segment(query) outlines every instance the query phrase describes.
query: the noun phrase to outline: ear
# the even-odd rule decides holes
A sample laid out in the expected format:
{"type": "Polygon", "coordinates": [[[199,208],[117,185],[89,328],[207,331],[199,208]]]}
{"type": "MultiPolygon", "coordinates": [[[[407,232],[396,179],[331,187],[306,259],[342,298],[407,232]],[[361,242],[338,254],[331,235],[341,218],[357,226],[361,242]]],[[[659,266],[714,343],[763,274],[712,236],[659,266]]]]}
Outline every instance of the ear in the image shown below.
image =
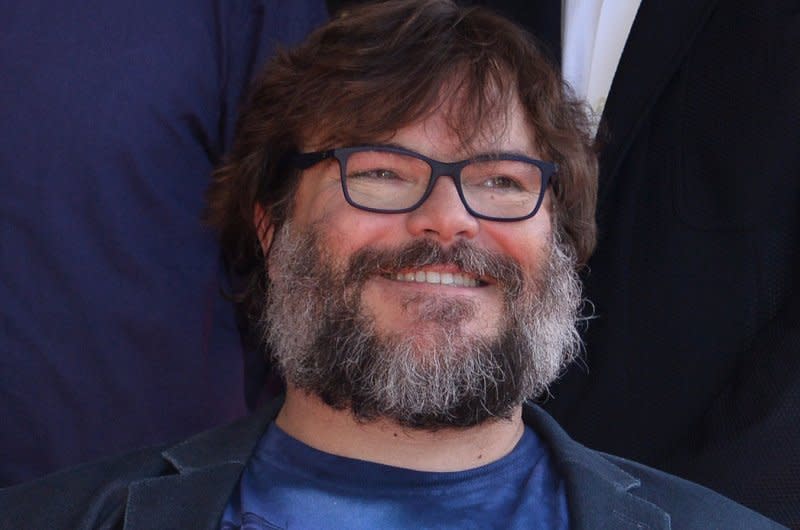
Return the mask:
{"type": "Polygon", "coordinates": [[[256,204],[253,211],[255,229],[259,240],[263,255],[268,256],[274,236],[275,227],[269,215],[261,204],[256,204]]]}

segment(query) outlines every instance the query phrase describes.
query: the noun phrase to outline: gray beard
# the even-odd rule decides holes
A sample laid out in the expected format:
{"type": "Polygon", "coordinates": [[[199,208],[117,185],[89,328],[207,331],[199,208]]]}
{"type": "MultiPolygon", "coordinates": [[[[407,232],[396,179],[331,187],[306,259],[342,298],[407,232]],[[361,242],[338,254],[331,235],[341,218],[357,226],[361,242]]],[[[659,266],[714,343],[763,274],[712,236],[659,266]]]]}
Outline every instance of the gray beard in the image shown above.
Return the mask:
{"type": "Polygon", "coordinates": [[[448,427],[469,427],[493,418],[509,418],[524,400],[541,394],[580,350],[581,344],[576,325],[582,290],[575,269],[574,253],[554,236],[546,262],[531,277],[513,260],[462,242],[446,250],[430,239],[418,240],[401,249],[385,250],[365,249],[354,254],[343,271],[335,268],[321,241],[318,227],[296,233],[287,222],[276,234],[269,256],[271,280],[261,321],[265,341],[286,381],[337,409],[348,409],[359,422],[386,418],[406,427],[433,430],[448,427]],[[469,274],[494,277],[504,293],[504,313],[498,331],[490,337],[463,332],[462,325],[480,315],[480,307],[467,297],[424,295],[409,296],[399,302],[426,326],[418,335],[378,332],[375,322],[362,305],[363,284],[373,276],[439,263],[454,263],[469,274]]]}

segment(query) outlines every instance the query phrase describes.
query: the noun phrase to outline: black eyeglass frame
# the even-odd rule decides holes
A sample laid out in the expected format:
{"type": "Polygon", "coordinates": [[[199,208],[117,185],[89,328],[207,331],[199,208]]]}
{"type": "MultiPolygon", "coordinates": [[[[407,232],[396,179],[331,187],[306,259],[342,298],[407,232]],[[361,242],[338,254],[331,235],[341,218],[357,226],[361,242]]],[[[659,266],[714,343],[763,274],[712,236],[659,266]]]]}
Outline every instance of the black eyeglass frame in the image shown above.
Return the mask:
{"type": "Polygon", "coordinates": [[[487,154],[455,162],[443,162],[429,158],[419,153],[401,147],[381,145],[360,145],[313,152],[291,154],[288,158],[289,163],[296,169],[305,170],[329,158],[334,158],[339,162],[342,190],[348,204],[358,209],[376,213],[407,213],[419,208],[431,194],[438,178],[442,176],[452,177],[461,201],[468,213],[474,217],[486,220],[504,222],[514,222],[531,218],[537,213],[542,203],[551,178],[558,170],[557,164],[511,153],[487,154]],[[421,198],[411,206],[400,209],[383,209],[364,206],[356,202],[350,197],[347,186],[347,160],[351,154],[365,151],[374,151],[394,153],[409,156],[425,162],[432,168],[428,185],[421,198]],[[504,160],[529,163],[538,167],[541,172],[541,189],[538,200],[530,213],[522,216],[512,217],[495,217],[479,213],[469,206],[463,191],[461,181],[461,171],[468,165],[475,162],[498,161],[504,160]]]}

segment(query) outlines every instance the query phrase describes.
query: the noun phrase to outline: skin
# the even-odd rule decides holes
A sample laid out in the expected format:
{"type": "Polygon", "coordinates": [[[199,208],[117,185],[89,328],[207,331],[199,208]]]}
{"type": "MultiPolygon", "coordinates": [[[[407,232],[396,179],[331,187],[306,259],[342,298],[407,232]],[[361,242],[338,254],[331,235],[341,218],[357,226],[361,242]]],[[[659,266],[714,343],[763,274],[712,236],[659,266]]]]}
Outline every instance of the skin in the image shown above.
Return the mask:
{"type": "MultiPolygon", "coordinates": [[[[303,173],[295,196],[292,223],[299,230],[316,224],[323,227],[324,243],[340,267],[352,253],[365,247],[395,248],[418,238],[433,238],[447,248],[463,238],[484,248],[507,255],[532,273],[545,261],[551,236],[551,210],[549,197],[535,216],[527,220],[507,223],[477,219],[468,213],[461,202],[452,178],[441,177],[430,196],[416,211],[402,214],[378,214],[359,210],[347,204],[341,190],[338,165],[333,161],[316,165],[303,173]]],[[[387,420],[359,423],[346,411],[334,410],[315,397],[288,384],[285,404],[276,421],[284,431],[310,446],[329,453],[401,467],[429,471],[458,471],[486,464],[510,453],[523,432],[520,407],[510,420],[488,422],[468,429],[442,429],[435,432],[404,429],[387,420]]],[[[412,334],[425,344],[427,327],[437,325],[418,320],[412,300],[424,296],[445,297],[460,296],[474,299],[481,309],[476,317],[461,324],[461,332],[480,335],[497,333],[503,315],[503,294],[491,278],[481,278],[483,285],[476,287],[459,287],[401,282],[376,275],[365,284],[362,306],[375,317],[379,331],[412,334]]],[[[511,152],[539,158],[532,132],[516,102],[510,109],[505,123],[495,123],[467,149],[446,123],[446,109],[441,108],[425,119],[396,131],[390,142],[442,161],[456,161],[484,153],[511,152]]],[[[261,247],[268,250],[274,230],[268,227],[261,232],[261,247]]],[[[424,271],[458,272],[450,266],[432,266],[424,271]]],[[[264,220],[264,211],[256,208],[256,221],[264,220]]],[[[319,146],[307,145],[304,150],[315,150],[319,146]]]]}

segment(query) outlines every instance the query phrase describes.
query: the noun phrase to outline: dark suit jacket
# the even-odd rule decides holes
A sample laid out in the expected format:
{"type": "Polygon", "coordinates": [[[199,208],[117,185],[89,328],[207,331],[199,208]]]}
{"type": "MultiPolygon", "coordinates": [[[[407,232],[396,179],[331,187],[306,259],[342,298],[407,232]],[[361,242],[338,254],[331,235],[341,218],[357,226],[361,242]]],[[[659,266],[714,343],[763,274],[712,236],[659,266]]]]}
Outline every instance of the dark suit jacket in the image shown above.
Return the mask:
{"type": "MultiPolygon", "coordinates": [[[[171,447],[147,449],[124,456],[108,459],[49,476],[37,481],[0,491],[0,520],[3,528],[71,529],[122,528],[127,530],[180,529],[217,529],[223,511],[259,438],[280,409],[281,401],[277,400],[258,413],[237,423],[204,433],[171,447]]],[[[557,467],[565,478],[572,530],[625,529],[776,529],[780,526],[709,490],[636,463],[590,450],[571,440],[545,412],[535,407],[526,407],[523,418],[543,439],[551,450],[557,467]]]]}
{"type": "MultiPolygon", "coordinates": [[[[605,145],[602,149],[598,213],[599,243],[586,277],[587,297],[595,304],[597,317],[585,333],[588,371],[577,365],[552,390],[556,398],[544,405],[573,437],[588,445],[650,464],[706,485],[793,527],[800,525],[800,291],[800,0],[642,0],[612,85],[603,116],[605,145]]],[[[523,22],[559,56],[558,27],[559,0],[490,1],[523,22]]]]}

